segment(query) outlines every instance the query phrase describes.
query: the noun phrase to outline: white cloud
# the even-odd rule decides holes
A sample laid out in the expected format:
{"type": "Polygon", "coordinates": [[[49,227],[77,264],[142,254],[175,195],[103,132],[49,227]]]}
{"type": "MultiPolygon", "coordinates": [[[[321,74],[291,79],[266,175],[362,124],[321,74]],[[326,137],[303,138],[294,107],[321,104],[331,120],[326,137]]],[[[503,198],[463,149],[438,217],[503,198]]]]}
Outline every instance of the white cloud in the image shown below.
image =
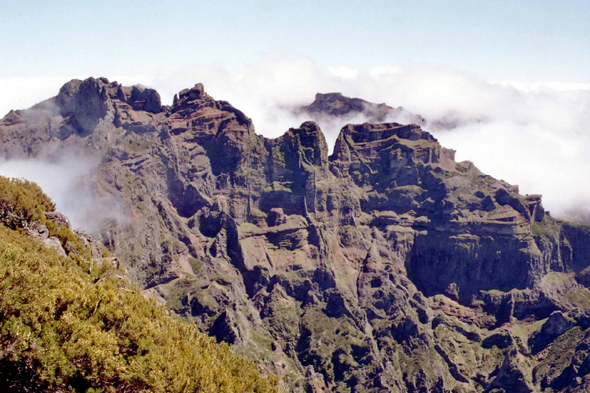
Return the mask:
{"type": "Polygon", "coordinates": [[[380,66],[376,66],[372,67],[368,70],[369,76],[373,78],[379,79],[384,77],[391,81],[391,77],[400,72],[402,69],[401,67],[397,67],[385,65],[380,66]]]}
{"type": "Polygon", "coordinates": [[[0,161],[0,176],[12,178],[23,178],[37,183],[56,205],[56,209],[66,215],[70,220],[74,229],[82,230],[90,234],[98,234],[104,224],[105,220],[115,219],[121,222],[127,220],[114,197],[103,195],[97,195],[83,178],[89,175],[98,163],[81,157],[65,157],[58,161],[30,160],[18,160],[0,161]]]}
{"type": "Polygon", "coordinates": [[[345,79],[353,79],[358,77],[359,73],[360,72],[356,69],[348,67],[341,66],[339,67],[334,67],[328,68],[328,71],[333,75],[340,78],[345,79]]]}
{"type": "Polygon", "coordinates": [[[0,117],[4,117],[10,110],[25,109],[30,107],[37,103],[56,95],[60,88],[65,82],[63,79],[55,77],[22,77],[8,78],[0,78],[0,117]]]}
{"type": "Polygon", "coordinates": [[[555,82],[529,82],[507,81],[492,81],[492,83],[504,86],[511,86],[516,88],[522,91],[540,91],[545,90],[552,91],[550,90],[561,91],[586,90],[590,90],[590,83],[577,83],[555,82]]]}

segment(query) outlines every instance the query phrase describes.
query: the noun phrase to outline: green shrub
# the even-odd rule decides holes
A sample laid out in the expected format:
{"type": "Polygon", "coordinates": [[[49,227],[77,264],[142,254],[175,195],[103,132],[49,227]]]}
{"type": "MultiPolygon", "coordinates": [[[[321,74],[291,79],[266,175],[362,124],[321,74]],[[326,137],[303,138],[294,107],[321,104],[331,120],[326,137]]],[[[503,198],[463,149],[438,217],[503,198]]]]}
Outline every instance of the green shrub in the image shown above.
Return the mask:
{"type": "Polygon", "coordinates": [[[257,392],[276,391],[276,378],[264,379],[251,361],[235,356],[229,346],[217,344],[214,340],[198,332],[196,327],[172,317],[164,308],[143,297],[139,291],[115,276],[105,276],[94,282],[85,269],[70,257],[61,257],[53,250],[45,248],[34,240],[0,225],[0,346],[0,387],[12,387],[17,390],[58,391],[143,391],[166,392],[195,391],[257,392]]]}
{"type": "Polygon", "coordinates": [[[59,225],[53,221],[46,218],[45,213],[46,212],[55,210],[55,205],[37,184],[26,180],[16,179],[10,179],[0,176],[0,222],[11,229],[26,229],[36,222],[44,225],[48,228],[49,236],[53,236],[57,237],[68,254],[73,253],[87,260],[91,260],[91,252],[69,228],[59,225]]]}
{"type": "Polygon", "coordinates": [[[39,186],[32,182],[26,180],[16,179],[10,179],[0,176],[0,222],[12,229],[23,228],[27,227],[34,222],[39,222],[45,225],[45,217],[44,212],[55,210],[55,206],[51,200],[43,192],[39,186]]]}

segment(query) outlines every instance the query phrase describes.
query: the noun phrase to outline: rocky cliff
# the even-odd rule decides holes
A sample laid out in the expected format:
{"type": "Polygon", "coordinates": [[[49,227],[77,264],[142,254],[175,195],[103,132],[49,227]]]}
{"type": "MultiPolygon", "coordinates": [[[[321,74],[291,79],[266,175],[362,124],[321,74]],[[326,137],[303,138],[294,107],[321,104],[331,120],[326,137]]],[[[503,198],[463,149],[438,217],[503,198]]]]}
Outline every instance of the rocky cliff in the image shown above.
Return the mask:
{"type": "Polygon", "coordinates": [[[86,180],[97,193],[115,197],[129,216],[125,222],[110,222],[103,231],[103,244],[115,252],[147,296],[154,297],[213,336],[258,361],[261,367],[280,376],[286,391],[500,392],[583,391],[590,389],[590,227],[559,221],[545,212],[539,195],[519,195],[518,188],[480,172],[471,162],[455,162],[453,150],[443,148],[431,134],[414,125],[392,123],[348,125],[341,130],[331,157],[322,132],[314,122],[306,122],[273,140],[256,134],[251,119],[228,103],[211,98],[200,83],[177,94],[171,107],[162,106],[156,91],[138,87],[128,88],[102,78],[66,83],[57,96],[24,111],[10,112],[0,123],[1,154],[7,158],[56,159],[65,154],[96,158],[100,163],[86,180]]]}

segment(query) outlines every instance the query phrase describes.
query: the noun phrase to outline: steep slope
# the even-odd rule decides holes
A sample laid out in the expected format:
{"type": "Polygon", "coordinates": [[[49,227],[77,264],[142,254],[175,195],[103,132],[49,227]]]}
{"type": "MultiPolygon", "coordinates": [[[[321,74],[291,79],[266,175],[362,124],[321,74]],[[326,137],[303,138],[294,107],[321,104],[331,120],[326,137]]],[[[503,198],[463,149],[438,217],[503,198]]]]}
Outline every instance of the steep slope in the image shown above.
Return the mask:
{"type": "Polygon", "coordinates": [[[55,212],[52,203],[35,184],[0,177],[0,299],[0,343],[0,387],[4,392],[125,391],[182,392],[187,391],[263,392],[276,391],[276,380],[263,378],[252,362],[234,356],[228,346],[216,344],[189,324],[172,317],[164,308],[144,298],[134,286],[130,284],[114,258],[104,256],[92,246],[94,242],[85,235],[72,232],[68,227],[67,219],[55,212]]]}
{"type": "Polygon", "coordinates": [[[154,297],[219,340],[233,344],[236,351],[256,359],[261,366],[280,375],[285,389],[315,391],[481,392],[586,391],[590,386],[588,347],[590,228],[552,219],[543,209],[539,195],[521,196],[518,188],[481,173],[471,162],[454,162],[454,151],[441,147],[434,137],[418,126],[393,123],[349,125],[342,129],[331,157],[323,135],[317,124],[308,121],[273,140],[256,135],[251,120],[227,102],[213,100],[200,84],[179,93],[171,107],[161,107],[156,91],[125,88],[104,78],[68,82],[56,97],[25,111],[12,112],[0,122],[3,155],[10,158],[55,158],[68,153],[95,157],[101,162],[88,179],[96,192],[115,196],[127,212],[128,222],[110,223],[102,237],[105,244],[126,262],[128,270],[147,295],[154,297]]]}

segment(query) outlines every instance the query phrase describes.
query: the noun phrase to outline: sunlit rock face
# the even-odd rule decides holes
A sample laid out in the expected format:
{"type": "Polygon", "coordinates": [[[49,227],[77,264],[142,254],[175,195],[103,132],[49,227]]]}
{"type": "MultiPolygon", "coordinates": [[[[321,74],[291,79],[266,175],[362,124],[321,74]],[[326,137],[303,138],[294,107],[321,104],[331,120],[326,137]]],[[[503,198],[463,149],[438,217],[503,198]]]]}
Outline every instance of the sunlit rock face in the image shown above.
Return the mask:
{"type": "MultiPolygon", "coordinates": [[[[552,219],[544,210],[539,195],[520,196],[518,188],[480,172],[472,162],[455,162],[453,150],[442,147],[432,135],[416,124],[380,123],[351,124],[342,128],[331,157],[323,134],[316,122],[308,121],[273,140],[256,134],[251,119],[227,102],[213,99],[200,83],[178,93],[171,107],[162,106],[157,91],[141,87],[125,87],[102,78],[66,83],[57,96],[25,111],[10,112],[0,123],[1,153],[5,158],[56,159],[65,154],[96,158],[97,166],[85,180],[97,194],[113,196],[124,208],[127,219],[105,224],[101,242],[117,255],[146,296],[157,299],[213,336],[234,345],[237,352],[255,358],[263,369],[281,376],[286,391],[500,392],[583,391],[589,390],[590,290],[590,228],[552,219]]],[[[309,108],[353,108],[358,102],[344,100],[341,95],[320,95],[309,108]]]]}

